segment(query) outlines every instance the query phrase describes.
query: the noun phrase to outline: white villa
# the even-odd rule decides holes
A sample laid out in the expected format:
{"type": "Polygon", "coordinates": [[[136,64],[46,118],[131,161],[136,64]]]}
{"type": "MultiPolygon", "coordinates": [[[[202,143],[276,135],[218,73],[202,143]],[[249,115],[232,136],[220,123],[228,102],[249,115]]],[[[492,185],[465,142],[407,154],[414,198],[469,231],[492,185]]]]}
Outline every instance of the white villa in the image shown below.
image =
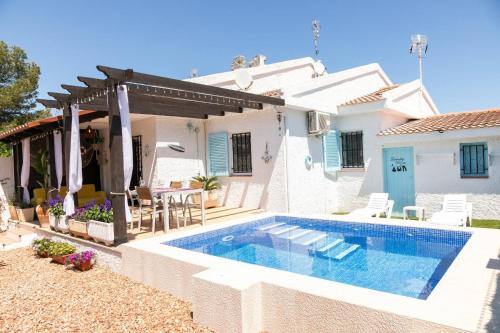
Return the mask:
{"type": "MultiPolygon", "coordinates": [[[[193,78],[188,81],[264,95],[280,97],[286,101],[284,106],[265,105],[262,110],[246,110],[242,113],[227,114],[223,117],[209,116],[207,120],[135,114],[131,115],[132,133],[135,137],[134,181],[138,184],[140,177],[149,185],[167,184],[173,180],[187,180],[196,175],[217,175],[223,187],[218,194],[221,206],[257,208],[272,212],[313,213],[347,212],[365,205],[370,192],[388,192],[395,203],[394,214],[401,213],[403,206],[419,204],[432,211],[438,210],[444,193],[466,193],[474,208],[473,216],[477,218],[494,218],[500,216],[500,172],[496,167],[500,158],[500,110],[440,114],[430,95],[418,80],[395,85],[378,64],[371,64],[328,74],[323,65],[309,57],[269,64],[260,59],[252,67],[193,78]],[[330,131],[325,135],[325,125],[316,132],[309,125],[330,120],[330,131]],[[236,82],[242,71],[249,87],[242,90],[236,82]],[[183,151],[171,149],[172,145],[181,146],[183,151]]],[[[98,158],[100,170],[100,189],[110,193],[111,171],[104,149],[98,158]]],[[[82,130],[89,127],[100,130],[107,147],[109,134],[107,117],[80,124],[82,130]]]]}

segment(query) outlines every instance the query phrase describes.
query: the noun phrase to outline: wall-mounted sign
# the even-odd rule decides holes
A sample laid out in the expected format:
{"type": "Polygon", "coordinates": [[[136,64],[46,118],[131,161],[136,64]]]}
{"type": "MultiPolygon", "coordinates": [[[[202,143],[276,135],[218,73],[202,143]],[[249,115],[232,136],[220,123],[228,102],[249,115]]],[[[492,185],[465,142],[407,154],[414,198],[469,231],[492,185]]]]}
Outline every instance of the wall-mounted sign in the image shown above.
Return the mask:
{"type": "Polygon", "coordinates": [[[391,168],[392,172],[407,172],[407,163],[404,157],[391,157],[390,161],[391,163],[391,168]]]}

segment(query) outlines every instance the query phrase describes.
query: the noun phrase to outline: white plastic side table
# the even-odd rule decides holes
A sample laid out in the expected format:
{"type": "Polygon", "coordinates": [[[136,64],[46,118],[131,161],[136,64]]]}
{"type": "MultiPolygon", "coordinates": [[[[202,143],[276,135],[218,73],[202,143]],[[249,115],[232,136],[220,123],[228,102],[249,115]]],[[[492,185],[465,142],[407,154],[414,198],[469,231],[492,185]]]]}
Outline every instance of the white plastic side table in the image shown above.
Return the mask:
{"type": "Polygon", "coordinates": [[[411,211],[415,211],[419,221],[423,221],[425,218],[425,208],[420,206],[405,206],[403,209],[403,219],[406,220],[408,219],[408,212],[411,211]]]}

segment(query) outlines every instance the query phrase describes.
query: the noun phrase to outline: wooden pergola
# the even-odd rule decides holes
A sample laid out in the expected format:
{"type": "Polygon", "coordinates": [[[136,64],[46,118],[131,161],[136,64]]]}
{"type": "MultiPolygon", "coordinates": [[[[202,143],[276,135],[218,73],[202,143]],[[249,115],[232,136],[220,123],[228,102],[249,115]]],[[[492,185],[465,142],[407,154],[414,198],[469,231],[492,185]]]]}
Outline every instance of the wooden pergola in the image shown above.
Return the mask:
{"type": "MultiPolygon", "coordinates": [[[[110,195],[114,213],[114,226],[115,244],[127,242],[124,196],[124,182],[123,165],[122,129],[119,110],[117,89],[119,85],[126,85],[128,90],[130,113],[193,118],[206,119],[210,116],[223,116],[227,113],[242,113],[244,108],[262,110],[264,104],[283,106],[285,101],[279,98],[270,97],[164,77],[136,72],[131,69],[125,70],[102,66],[96,66],[107,78],[101,79],[78,76],[78,80],[87,86],[60,85],[70,93],[48,93],[53,99],[38,99],[37,101],[47,107],[62,109],[63,113],[62,119],[63,123],[65,147],[65,166],[67,171],[69,163],[71,132],[71,118],[70,105],[77,102],[81,110],[87,110],[94,111],[80,116],[80,123],[107,116],[109,120],[110,156],[109,162],[112,173],[110,195]]],[[[56,125],[52,124],[45,127],[40,126],[35,129],[23,131],[0,140],[14,142],[40,131],[47,131],[56,125]]],[[[17,145],[17,155],[15,150],[15,160],[19,166],[20,145],[17,145]]]]}

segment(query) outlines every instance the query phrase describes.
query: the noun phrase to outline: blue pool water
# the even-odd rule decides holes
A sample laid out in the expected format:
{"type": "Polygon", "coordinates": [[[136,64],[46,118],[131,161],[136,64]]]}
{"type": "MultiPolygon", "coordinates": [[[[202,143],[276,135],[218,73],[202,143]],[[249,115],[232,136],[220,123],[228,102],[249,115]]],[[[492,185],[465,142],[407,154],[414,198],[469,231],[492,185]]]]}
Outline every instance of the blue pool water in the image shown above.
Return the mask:
{"type": "Polygon", "coordinates": [[[168,245],[229,259],[358,286],[420,299],[426,299],[438,283],[462,248],[471,236],[470,232],[394,226],[375,224],[343,222],[300,218],[285,216],[274,216],[218,230],[199,234],[166,242],[168,245]]]}

